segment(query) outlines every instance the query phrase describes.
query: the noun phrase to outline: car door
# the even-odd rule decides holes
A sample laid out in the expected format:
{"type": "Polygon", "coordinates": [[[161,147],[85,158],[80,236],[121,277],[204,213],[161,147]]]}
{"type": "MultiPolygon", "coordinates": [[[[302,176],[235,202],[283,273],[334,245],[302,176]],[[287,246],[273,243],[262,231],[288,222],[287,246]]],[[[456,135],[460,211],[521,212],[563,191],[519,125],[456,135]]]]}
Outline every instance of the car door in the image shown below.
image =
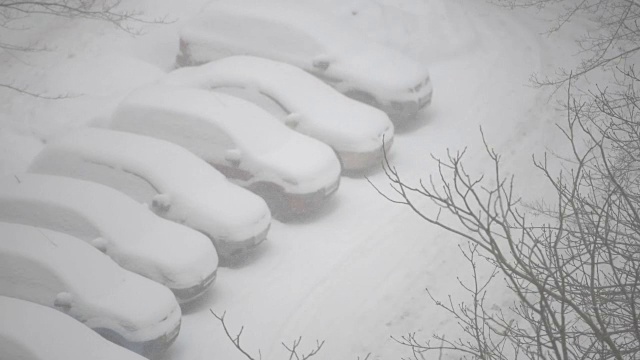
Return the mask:
{"type": "MultiPolygon", "coordinates": [[[[207,153],[211,154],[204,159],[228,178],[233,180],[242,181],[249,181],[254,175],[243,166],[243,158],[245,154],[242,153],[242,150],[233,138],[228,134],[226,129],[214,121],[207,123],[207,153]]],[[[252,129],[247,129],[247,131],[252,131],[252,129]]]]}

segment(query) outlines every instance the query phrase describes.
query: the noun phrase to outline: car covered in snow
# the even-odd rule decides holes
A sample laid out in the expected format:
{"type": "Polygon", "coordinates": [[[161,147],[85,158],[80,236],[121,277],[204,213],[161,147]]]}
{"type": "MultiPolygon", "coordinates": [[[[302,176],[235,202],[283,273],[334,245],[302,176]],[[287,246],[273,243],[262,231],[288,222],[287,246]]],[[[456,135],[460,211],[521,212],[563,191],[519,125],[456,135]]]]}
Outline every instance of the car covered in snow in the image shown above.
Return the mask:
{"type": "Polygon", "coordinates": [[[293,129],[330,145],[337,153],[345,170],[362,170],[381,163],[384,143],[388,152],[393,140],[394,125],[383,111],[349,98],[342,94],[312,75],[290,64],[252,56],[231,56],[199,66],[180,68],[169,73],[162,81],[168,84],[209,89],[233,95],[251,101],[271,113],[293,129]]]}
{"type": "Polygon", "coordinates": [[[271,222],[271,214],[264,200],[251,192],[228,181],[221,173],[187,150],[170,142],[141,135],[104,129],[83,128],[49,142],[35,158],[29,168],[30,172],[65,176],[97,182],[114,188],[123,192],[139,202],[148,204],[151,210],[158,215],[202,232],[212,240],[222,262],[234,261],[266,239],[271,222]]]}
{"type": "Polygon", "coordinates": [[[145,360],[145,358],[133,352],[127,350],[106,340],[78,321],[54,309],[31,302],[9,297],[0,296],[0,359],[13,360],[73,360],[80,359],[103,360],[145,360]]]}
{"type": "Polygon", "coordinates": [[[121,192],[97,183],[59,176],[26,173],[0,178],[0,221],[36,226],[66,233],[83,240],[105,253],[121,266],[169,287],[181,303],[190,301],[205,293],[215,279],[218,262],[217,254],[210,240],[202,233],[156,216],[150,210],[121,192]]]}
{"type": "Polygon", "coordinates": [[[168,288],[144,277],[121,268],[107,256],[81,240],[62,233],[24,225],[0,222],[0,295],[25,300],[56,309],[74,318],[113,342],[144,355],[162,351],[172,344],[179,332],[181,321],[181,309],[174,296],[168,288]]]}
{"type": "Polygon", "coordinates": [[[112,116],[111,127],[118,130],[127,131],[168,140],[186,148],[200,157],[238,184],[248,188],[265,198],[276,215],[286,215],[305,213],[316,208],[338,189],[341,171],[340,163],[333,150],[326,144],[291,130],[266,111],[248,101],[225,94],[194,88],[157,85],[139,89],[130,94],[119,106],[112,116]]]}
{"type": "Polygon", "coordinates": [[[185,25],[180,31],[180,52],[177,58],[177,66],[192,66],[234,55],[253,55],[292,64],[315,75],[346,95],[384,110],[395,121],[401,121],[415,117],[420,109],[430,104],[432,96],[432,86],[428,71],[424,65],[395,50],[369,40],[366,35],[346,26],[322,11],[291,1],[287,2],[249,1],[234,0],[230,1],[216,1],[185,25]]]}

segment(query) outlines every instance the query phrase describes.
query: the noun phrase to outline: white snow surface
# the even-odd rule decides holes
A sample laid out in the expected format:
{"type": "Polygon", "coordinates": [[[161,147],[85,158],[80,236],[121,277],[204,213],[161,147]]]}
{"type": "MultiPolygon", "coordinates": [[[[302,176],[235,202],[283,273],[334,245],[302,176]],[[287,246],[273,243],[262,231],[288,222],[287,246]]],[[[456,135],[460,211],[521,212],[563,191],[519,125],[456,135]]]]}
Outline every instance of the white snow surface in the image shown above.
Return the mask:
{"type": "Polygon", "coordinates": [[[324,142],[338,151],[368,152],[380,149],[382,142],[382,134],[388,142],[393,139],[394,130],[393,125],[386,114],[380,110],[351,99],[338,92],[321,80],[301,69],[289,64],[252,56],[232,56],[198,66],[179,68],[169,73],[162,81],[174,85],[197,87],[207,89],[214,89],[218,87],[237,87],[259,91],[273,98],[286,109],[287,113],[296,113],[299,123],[295,130],[324,142]]]}
{"type": "MultiPolygon", "coordinates": [[[[355,359],[371,352],[371,360],[410,357],[411,352],[389,338],[416,331],[418,338],[428,339],[433,332],[447,332],[448,340],[462,333],[455,322],[431,303],[424,290],[427,286],[437,299],[469,300],[456,281],[469,279],[469,272],[457,247],[459,239],[421,221],[407,209],[384,201],[363,178],[342,178],[341,188],[322,212],[313,218],[288,224],[274,222],[268,240],[261,247],[259,256],[241,268],[221,269],[213,292],[185,310],[180,336],[162,359],[171,360],[242,359],[208,310],[227,311],[227,321],[236,331],[244,324],[243,343],[256,357],[259,348],[264,359],[286,356],[281,344],[302,336],[305,349],[311,348],[317,339],[327,340],[319,356],[326,359],[355,359]]],[[[590,24],[584,20],[569,24],[563,30],[550,36],[543,34],[556,14],[551,9],[536,13],[505,10],[476,0],[298,0],[328,9],[345,25],[363,30],[369,37],[409,55],[428,66],[436,92],[432,106],[413,124],[396,132],[391,161],[405,179],[427,178],[438,170],[429,153],[445,157],[447,148],[454,152],[467,147],[467,169],[475,173],[491,171],[478,130],[481,125],[489,144],[503,155],[504,172],[516,175],[516,191],[530,201],[549,192],[531,163],[531,156],[562,144],[562,137],[554,127],[565,118],[549,90],[527,86],[532,72],[552,75],[558,67],[573,68],[580,57],[574,42],[590,24]]],[[[26,54],[27,63],[0,53],[8,79],[53,94],[82,90],[84,96],[58,101],[45,101],[0,88],[0,173],[9,174],[25,170],[45,140],[110,113],[121,98],[140,85],[158,81],[171,68],[177,54],[179,28],[206,6],[206,0],[123,0],[125,4],[143,8],[151,16],[173,15],[179,20],[172,24],[145,27],[146,34],[135,38],[104,25],[85,21],[42,21],[37,38],[57,47],[54,52],[26,54]],[[139,65],[124,66],[114,58],[139,65]],[[86,66],[69,66],[80,61],[86,66]]],[[[506,306],[512,302],[500,286],[489,294],[491,305],[506,306]]],[[[371,171],[369,179],[386,190],[386,180],[379,171],[371,171]]]]}
{"type": "Polygon", "coordinates": [[[144,360],[145,358],[110,342],[76,320],[56,310],[34,303],[4,296],[0,296],[0,349],[0,359],[7,360],[144,360]]]}
{"type": "Polygon", "coordinates": [[[135,134],[104,129],[86,128],[58,138],[47,145],[30,165],[29,172],[73,177],[98,182],[116,188],[140,202],[150,204],[157,193],[168,196],[171,206],[158,214],[163,217],[193,228],[221,241],[242,241],[261,233],[269,226],[271,219],[269,210],[263,199],[245,189],[231,183],[215,169],[184,148],[166,141],[135,134]],[[132,182],[122,181],[122,177],[111,176],[116,173],[126,175],[136,179],[135,186],[130,186],[132,182]]]}
{"type": "Polygon", "coordinates": [[[26,173],[0,177],[0,221],[10,222],[51,229],[72,235],[98,248],[123,267],[174,289],[184,289],[199,285],[206,278],[216,271],[218,262],[217,254],[210,240],[202,233],[158,217],[147,208],[120,192],[98,183],[57,176],[26,173]]]}
{"type": "Polygon", "coordinates": [[[340,174],[340,164],[331,148],[319,141],[297,133],[280,122],[263,109],[245,100],[221,93],[195,88],[158,85],[139,89],[130,94],[117,108],[112,118],[111,127],[116,130],[127,131],[166,140],[184,147],[211,164],[224,164],[227,151],[240,151],[240,167],[255,175],[242,185],[263,181],[271,181],[286,186],[287,191],[293,193],[309,193],[317,191],[337,181],[340,174]],[[297,184],[293,185],[283,182],[283,178],[294,180],[297,184]]]}
{"type": "Polygon", "coordinates": [[[141,276],[123,269],[101,252],[82,241],[68,235],[45,229],[23,225],[0,222],[0,233],[2,237],[0,244],[0,295],[26,300],[53,308],[56,298],[62,297],[70,300],[70,308],[62,311],[93,329],[104,328],[113,330],[128,340],[134,342],[152,340],[172,331],[180,322],[181,310],[173,294],[168,288],[141,276]]]}
{"type": "Polygon", "coordinates": [[[346,26],[328,12],[326,6],[314,7],[294,1],[221,0],[212,2],[210,6],[181,29],[180,38],[187,47],[186,55],[193,64],[201,64],[228,55],[252,55],[290,62],[306,70],[312,70],[312,63],[316,60],[328,60],[331,64],[322,74],[330,78],[337,78],[344,81],[336,86],[343,92],[352,89],[365,90],[386,102],[414,100],[415,94],[410,90],[430,76],[425,65],[398,51],[371,40],[356,28],[346,26]],[[275,36],[278,41],[270,42],[270,36],[275,36]]]}

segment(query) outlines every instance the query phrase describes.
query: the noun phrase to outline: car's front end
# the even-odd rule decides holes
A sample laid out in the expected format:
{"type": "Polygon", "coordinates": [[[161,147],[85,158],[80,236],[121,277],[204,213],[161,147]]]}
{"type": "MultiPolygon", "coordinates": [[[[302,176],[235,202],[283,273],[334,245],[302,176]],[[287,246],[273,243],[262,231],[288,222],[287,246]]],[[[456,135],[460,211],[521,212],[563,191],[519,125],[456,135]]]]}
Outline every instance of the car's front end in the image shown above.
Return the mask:
{"type": "Polygon", "coordinates": [[[209,238],[200,232],[174,222],[163,219],[149,213],[148,220],[144,225],[146,231],[131,234],[129,243],[139,245],[133,249],[138,250],[136,260],[135,267],[146,270],[143,275],[168,287],[174,294],[179,303],[183,304],[192,301],[201,296],[211,287],[215,280],[219,261],[217,252],[209,238]]]}
{"type": "Polygon", "coordinates": [[[246,253],[257,246],[266,239],[271,223],[271,212],[264,200],[250,191],[228,181],[223,181],[206,188],[198,189],[192,189],[183,200],[185,206],[183,210],[190,213],[184,216],[184,224],[203,233],[209,237],[213,243],[218,254],[220,265],[227,266],[234,263],[246,253]]]}
{"type": "Polygon", "coordinates": [[[221,252],[225,254],[225,257],[220,259],[222,260],[221,264],[228,265],[240,259],[246,255],[260,244],[267,239],[267,236],[270,229],[270,224],[259,233],[240,241],[221,242],[219,246],[221,252]]]}
{"type": "Polygon", "coordinates": [[[173,344],[178,336],[181,326],[180,321],[171,331],[170,331],[156,338],[144,341],[131,340],[121,333],[120,333],[108,328],[100,328],[94,329],[95,331],[106,339],[118,345],[142,355],[146,357],[161,354],[173,344]]]}
{"type": "Polygon", "coordinates": [[[431,103],[433,92],[433,87],[429,72],[423,64],[394,49],[359,39],[349,39],[349,46],[342,44],[341,50],[334,54],[332,63],[325,69],[309,68],[306,69],[325,81],[344,94],[354,99],[372,106],[384,111],[393,122],[397,125],[417,117],[419,111],[431,103]]]}
{"type": "Polygon", "coordinates": [[[381,166],[385,153],[388,153],[393,143],[393,136],[383,138],[380,138],[379,146],[372,150],[366,151],[337,151],[344,169],[349,172],[355,172],[360,171],[378,166],[381,166]]]}
{"type": "Polygon", "coordinates": [[[166,287],[133,273],[129,273],[115,286],[100,294],[96,292],[89,297],[74,296],[70,311],[86,325],[107,339],[119,345],[148,357],[165,351],[175,340],[179,333],[181,325],[181,309],[173,294],[166,287]]]}
{"type": "Polygon", "coordinates": [[[319,189],[307,192],[290,192],[279,186],[273,183],[260,182],[250,185],[250,189],[265,199],[269,205],[274,216],[280,220],[289,220],[293,218],[309,214],[320,208],[327,199],[338,190],[341,178],[337,177],[334,181],[319,189]]]}
{"type": "Polygon", "coordinates": [[[340,182],[340,178],[338,176],[333,182],[322,188],[314,192],[301,194],[291,193],[283,193],[282,195],[290,211],[295,214],[303,214],[317,208],[330,196],[338,190],[340,182]]]}
{"type": "Polygon", "coordinates": [[[214,270],[210,275],[205,278],[199,283],[193,286],[188,287],[184,288],[169,288],[174,294],[177,300],[180,304],[184,304],[192,301],[202,296],[213,284],[217,276],[217,270],[214,270]]]}
{"type": "Polygon", "coordinates": [[[393,92],[376,92],[375,87],[353,87],[343,93],[353,99],[375,107],[385,112],[396,125],[400,125],[416,118],[421,110],[431,104],[433,93],[433,88],[429,75],[414,86],[393,92]]]}
{"type": "Polygon", "coordinates": [[[430,78],[428,77],[425,79],[399,98],[394,100],[393,98],[386,100],[381,98],[376,100],[380,104],[380,108],[387,113],[392,120],[398,124],[416,118],[419,112],[424,108],[430,105],[432,100],[433,90],[430,78]]]}
{"type": "Polygon", "coordinates": [[[293,132],[289,139],[277,149],[256,158],[256,162],[263,170],[265,177],[247,187],[265,199],[275,216],[284,220],[313,212],[322,206],[333,193],[338,189],[340,182],[341,167],[340,162],[331,147],[315,139],[293,132]]]}

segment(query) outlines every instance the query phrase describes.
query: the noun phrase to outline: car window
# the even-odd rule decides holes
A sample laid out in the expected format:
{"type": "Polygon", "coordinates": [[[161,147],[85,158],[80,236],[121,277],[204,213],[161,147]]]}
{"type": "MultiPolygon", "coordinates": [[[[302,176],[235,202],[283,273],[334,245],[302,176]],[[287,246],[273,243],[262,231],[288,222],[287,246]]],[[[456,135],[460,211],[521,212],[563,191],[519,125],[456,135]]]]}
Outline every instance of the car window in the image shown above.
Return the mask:
{"type": "MultiPolygon", "coordinates": [[[[0,295],[4,295],[11,296],[17,294],[22,298],[48,305],[53,305],[53,301],[57,294],[65,290],[65,286],[61,280],[49,268],[33,258],[26,258],[21,255],[0,251],[0,273],[4,274],[0,280],[0,295]],[[2,279],[11,280],[11,284],[4,284],[2,279]]],[[[27,242],[35,239],[26,239],[27,242]]]]}
{"type": "Polygon", "coordinates": [[[229,135],[226,130],[219,126],[214,119],[208,119],[200,117],[194,117],[193,122],[189,124],[189,130],[184,130],[188,137],[183,140],[189,142],[188,146],[184,145],[189,148],[195,149],[199,148],[206,149],[211,149],[206,152],[211,155],[222,154],[228,150],[232,150],[237,148],[237,144],[229,135]]]}
{"type": "MultiPolygon", "coordinates": [[[[128,169],[121,168],[117,168],[108,164],[102,163],[95,161],[84,159],[71,170],[74,177],[103,184],[118,190],[124,193],[139,202],[146,203],[150,203],[154,196],[160,192],[145,178],[128,169]]],[[[58,175],[65,175],[64,172],[58,175]]]]}
{"type": "MultiPolygon", "coordinates": [[[[119,124],[127,131],[172,142],[201,155],[206,159],[236,147],[233,139],[222,129],[216,123],[215,115],[200,112],[194,107],[185,107],[181,110],[169,105],[170,109],[165,109],[160,104],[147,107],[135,107],[121,113],[119,124]]],[[[211,95],[210,101],[222,101],[211,95]]]]}
{"type": "Polygon", "coordinates": [[[85,240],[90,241],[100,236],[100,234],[95,226],[88,221],[83,215],[59,205],[53,203],[43,202],[35,202],[28,200],[23,201],[12,199],[0,198],[0,221],[4,221],[26,225],[40,227],[69,234],[75,237],[85,240]]]}
{"type": "Polygon", "coordinates": [[[290,112],[279,102],[274,98],[260,91],[253,89],[249,89],[241,87],[217,87],[212,90],[244,99],[253,103],[259,106],[279,119],[284,119],[290,112]]]}

